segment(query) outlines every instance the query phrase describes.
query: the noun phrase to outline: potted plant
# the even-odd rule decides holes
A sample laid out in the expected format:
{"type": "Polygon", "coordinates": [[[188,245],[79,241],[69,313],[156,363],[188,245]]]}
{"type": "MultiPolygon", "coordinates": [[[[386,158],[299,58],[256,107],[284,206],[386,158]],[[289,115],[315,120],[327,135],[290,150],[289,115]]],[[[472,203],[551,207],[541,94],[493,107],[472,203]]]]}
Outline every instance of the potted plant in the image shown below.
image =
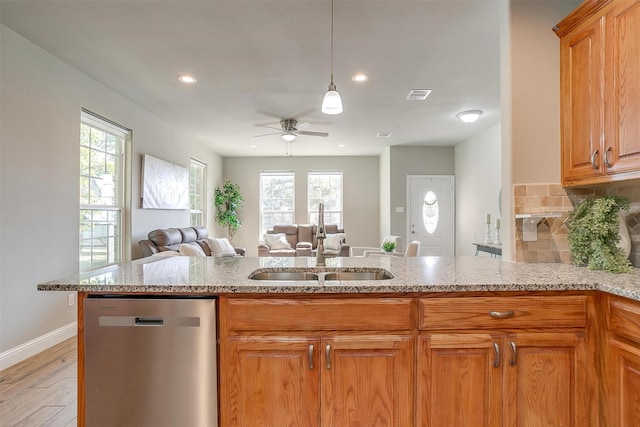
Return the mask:
{"type": "Polygon", "coordinates": [[[237,211],[241,206],[242,201],[244,200],[242,195],[241,195],[239,186],[228,181],[226,181],[222,188],[216,188],[214,202],[217,210],[216,215],[216,222],[227,229],[229,240],[232,240],[236,232],[241,226],[237,211]]]}
{"type": "Polygon", "coordinates": [[[382,247],[382,248],[385,252],[389,253],[394,251],[396,247],[396,244],[393,242],[383,242],[382,247]]]}
{"type": "Polygon", "coordinates": [[[631,272],[632,268],[622,249],[617,246],[620,239],[620,220],[619,211],[629,209],[629,200],[619,196],[606,196],[598,198],[582,200],[570,214],[567,225],[569,230],[568,239],[574,264],[587,267],[591,269],[619,273],[631,272]]]}

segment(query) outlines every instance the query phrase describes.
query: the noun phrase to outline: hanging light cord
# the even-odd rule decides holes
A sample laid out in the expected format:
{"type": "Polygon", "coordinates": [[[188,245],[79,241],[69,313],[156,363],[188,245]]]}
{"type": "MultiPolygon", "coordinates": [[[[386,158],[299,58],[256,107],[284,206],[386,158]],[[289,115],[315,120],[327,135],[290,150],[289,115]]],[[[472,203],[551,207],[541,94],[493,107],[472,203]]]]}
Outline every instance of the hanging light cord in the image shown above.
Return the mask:
{"type": "Polygon", "coordinates": [[[332,0],[331,3],[331,56],[330,65],[331,79],[330,86],[334,86],[333,67],[334,45],[334,0],[332,0]]]}

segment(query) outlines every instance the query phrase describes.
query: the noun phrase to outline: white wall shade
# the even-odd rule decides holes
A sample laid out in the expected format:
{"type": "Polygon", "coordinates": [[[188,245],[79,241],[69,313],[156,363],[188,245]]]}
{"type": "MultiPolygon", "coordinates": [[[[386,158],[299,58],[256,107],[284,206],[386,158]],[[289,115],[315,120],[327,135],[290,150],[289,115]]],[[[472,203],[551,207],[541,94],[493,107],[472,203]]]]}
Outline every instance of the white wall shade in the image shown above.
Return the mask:
{"type": "Polygon", "coordinates": [[[342,114],[343,110],[341,98],[338,92],[336,91],[334,85],[333,90],[327,91],[324,97],[322,105],[322,113],[331,115],[342,114]]]}

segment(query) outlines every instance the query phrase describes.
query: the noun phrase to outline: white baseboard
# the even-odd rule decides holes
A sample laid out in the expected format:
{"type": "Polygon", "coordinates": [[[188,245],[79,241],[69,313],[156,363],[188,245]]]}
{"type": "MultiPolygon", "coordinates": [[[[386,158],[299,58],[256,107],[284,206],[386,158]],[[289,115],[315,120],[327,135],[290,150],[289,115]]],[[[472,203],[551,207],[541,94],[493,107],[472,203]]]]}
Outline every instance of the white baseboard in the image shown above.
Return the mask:
{"type": "Polygon", "coordinates": [[[8,368],[57,344],[62,342],[67,339],[77,335],[77,322],[75,321],[57,329],[4,352],[0,353],[0,371],[8,368]]]}

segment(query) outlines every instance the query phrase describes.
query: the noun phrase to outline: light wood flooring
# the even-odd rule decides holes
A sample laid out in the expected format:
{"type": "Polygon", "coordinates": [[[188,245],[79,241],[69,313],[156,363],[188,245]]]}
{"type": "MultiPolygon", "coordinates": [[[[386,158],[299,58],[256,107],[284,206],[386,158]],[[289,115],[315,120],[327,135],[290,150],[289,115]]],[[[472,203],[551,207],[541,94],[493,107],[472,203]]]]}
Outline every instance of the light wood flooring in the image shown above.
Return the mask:
{"type": "Polygon", "coordinates": [[[52,427],[77,425],[77,341],[75,337],[63,342],[43,352],[0,372],[0,426],[4,427],[23,426],[45,426],[52,427]]]}

